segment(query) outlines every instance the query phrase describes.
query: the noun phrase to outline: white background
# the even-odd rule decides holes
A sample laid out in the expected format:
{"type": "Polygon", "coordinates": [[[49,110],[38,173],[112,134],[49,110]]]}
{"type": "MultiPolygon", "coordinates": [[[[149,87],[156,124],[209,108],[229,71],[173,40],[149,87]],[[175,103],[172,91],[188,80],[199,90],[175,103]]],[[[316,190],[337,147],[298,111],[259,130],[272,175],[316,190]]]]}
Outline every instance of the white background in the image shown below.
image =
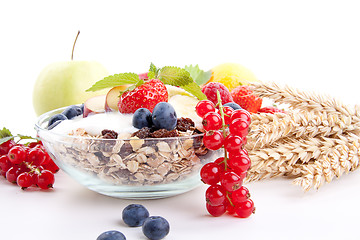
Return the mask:
{"type": "MultiPolygon", "coordinates": [[[[0,104],[1,108],[0,127],[5,126],[15,133],[35,135],[33,127],[36,119],[32,104],[32,88],[39,73],[48,63],[70,60],[73,41],[78,30],[81,31],[75,50],[75,60],[95,60],[101,62],[111,73],[147,71],[151,61],[158,66],[197,64],[205,70],[224,62],[236,62],[248,67],[263,81],[273,81],[332,95],[349,104],[360,103],[358,95],[360,75],[360,15],[356,1],[189,1],[33,1],[0,1],[0,104]]],[[[248,219],[241,219],[228,216],[213,218],[206,213],[204,196],[205,186],[185,194],[167,199],[146,201],[129,201],[107,197],[91,192],[60,172],[56,177],[55,189],[49,192],[24,191],[0,178],[0,235],[2,239],[95,239],[103,231],[114,229],[120,230],[130,239],[145,239],[138,228],[127,228],[121,221],[121,211],[128,204],[138,202],[146,205],[152,215],[161,215],[168,219],[172,229],[167,239],[358,239],[358,217],[360,213],[359,172],[352,173],[332,182],[319,190],[304,193],[289,180],[277,179],[247,184],[257,208],[257,213],[248,219]]]]}

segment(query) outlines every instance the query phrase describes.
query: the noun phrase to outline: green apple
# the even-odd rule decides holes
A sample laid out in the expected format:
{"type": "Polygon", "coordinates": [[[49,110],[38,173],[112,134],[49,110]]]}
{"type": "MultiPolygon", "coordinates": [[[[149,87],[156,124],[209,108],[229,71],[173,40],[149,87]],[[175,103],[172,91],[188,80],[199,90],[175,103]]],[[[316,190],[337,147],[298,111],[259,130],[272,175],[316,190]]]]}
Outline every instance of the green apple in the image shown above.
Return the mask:
{"type": "Polygon", "coordinates": [[[33,103],[34,109],[37,115],[41,115],[41,114],[54,109],[75,104],[81,104],[93,96],[105,94],[108,90],[104,89],[103,91],[91,92],[85,92],[85,90],[92,86],[96,82],[109,75],[107,70],[104,66],[97,62],[91,61],[69,61],[65,62],[59,62],[53,63],[44,68],[42,72],[40,73],[36,82],[35,83],[33,91],[33,103]]]}

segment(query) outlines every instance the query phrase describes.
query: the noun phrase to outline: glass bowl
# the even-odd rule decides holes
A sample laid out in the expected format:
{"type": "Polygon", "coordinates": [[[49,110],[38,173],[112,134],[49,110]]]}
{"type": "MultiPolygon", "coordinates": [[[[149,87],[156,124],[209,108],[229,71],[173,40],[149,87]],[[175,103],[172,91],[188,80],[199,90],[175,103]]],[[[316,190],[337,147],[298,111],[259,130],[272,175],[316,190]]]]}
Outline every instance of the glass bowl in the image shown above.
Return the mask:
{"type": "Polygon", "coordinates": [[[165,138],[150,138],[140,139],[136,138],[122,139],[107,139],[60,134],[46,129],[49,118],[55,114],[62,112],[66,108],[61,108],[46,113],[40,116],[35,126],[36,131],[48,153],[59,167],[71,177],[89,189],[104,195],[127,199],[146,199],[170,197],[192,190],[201,184],[199,172],[202,166],[208,162],[213,161],[223,154],[221,150],[215,151],[209,150],[204,147],[202,141],[203,134],[165,138]]]}

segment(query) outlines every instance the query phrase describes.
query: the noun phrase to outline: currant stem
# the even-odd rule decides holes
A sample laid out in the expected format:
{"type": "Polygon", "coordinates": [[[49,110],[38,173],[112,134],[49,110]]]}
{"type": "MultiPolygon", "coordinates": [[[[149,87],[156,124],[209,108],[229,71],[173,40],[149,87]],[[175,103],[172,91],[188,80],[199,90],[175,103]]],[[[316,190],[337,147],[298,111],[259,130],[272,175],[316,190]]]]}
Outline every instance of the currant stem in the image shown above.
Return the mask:
{"type": "MultiPolygon", "coordinates": [[[[222,105],[220,92],[217,89],[217,97],[219,108],[220,113],[222,121],[222,131],[224,138],[224,140],[227,136],[226,132],[226,128],[224,114],[223,107],[222,105]]],[[[228,166],[227,165],[227,151],[224,147],[224,159],[225,171],[226,171],[228,166]]]]}
{"type": "Polygon", "coordinates": [[[235,206],[232,202],[231,197],[230,199],[229,193],[230,192],[226,191],[226,197],[228,200],[230,204],[230,205],[234,207],[235,206]]]}

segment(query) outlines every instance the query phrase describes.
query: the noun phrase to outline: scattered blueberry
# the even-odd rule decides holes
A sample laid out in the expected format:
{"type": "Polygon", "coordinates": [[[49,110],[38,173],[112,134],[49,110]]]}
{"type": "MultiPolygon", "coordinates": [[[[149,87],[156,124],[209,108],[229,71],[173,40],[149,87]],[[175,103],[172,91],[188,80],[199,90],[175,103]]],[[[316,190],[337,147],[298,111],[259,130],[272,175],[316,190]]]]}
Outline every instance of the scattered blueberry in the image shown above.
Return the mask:
{"type": "Polygon", "coordinates": [[[167,236],[170,230],[170,226],[168,221],[164,218],[159,216],[152,216],[148,218],[147,218],[144,223],[142,227],[142,230],[145,236],[151,240],[159,240],[167,236]]]}
{"type": "Polygon", "coordinates": [[[99,235],[96,240],[126,240],[126,238],[123,233],[120,232],[115,230],[110,230],[112,231],[107,231],[99,235]]]}
{"type": "Polygon", "coordinates": [[[159,102],[154,108],[152,114],[152,121],[155,127],[155,128],[160,129],[172,130],[176,127],[177,121],[177,115],[174,108],[173,109],[172,105],[166,102],[159,102]]]}
{"type": "Polygon", "coordinates": [[[146,108],[140,108],[136,110],[133,116],[132,123],[132,125],[136,128],[140,129],[144,127],[149,127],[149,129],[152,125],[152,119],[151,112],[146,108]]]}
{"type": "Polygon", "coordinates": [[[62,112],[68,119],[71,119],[75,117],[83,114],[83,111],[81,106],[73,105],[69,106],[62,112]]]}
{"type": "Polygon", "coordinates": [[[137,227],[142,226],[145,220],[145,219],[149,217],[149,213],[147,209],[142,205],[138,204],[131,204],[129,205],[123,209],[122,216],[122,218],[125,223],[126,224],[131,227],[137,227]]]}
{"type": "Polygon", "coordinates": [[[67,118],[64,114],[60,113],[61,114],[56,114],[51,117],[50,118],[48,122],[48,130],[50,127],[52,128],[54,128],[50,126],[52,126],[55,122],[60,121],[67,120],[67,118]]]}
{"type": "Polygon", "coordinates": [[[242,109],[241,106],[234,102],[229,102],[223,105],[224,106],[228,106],[232,108],[234,109],[232,110],[242,109]]]}

